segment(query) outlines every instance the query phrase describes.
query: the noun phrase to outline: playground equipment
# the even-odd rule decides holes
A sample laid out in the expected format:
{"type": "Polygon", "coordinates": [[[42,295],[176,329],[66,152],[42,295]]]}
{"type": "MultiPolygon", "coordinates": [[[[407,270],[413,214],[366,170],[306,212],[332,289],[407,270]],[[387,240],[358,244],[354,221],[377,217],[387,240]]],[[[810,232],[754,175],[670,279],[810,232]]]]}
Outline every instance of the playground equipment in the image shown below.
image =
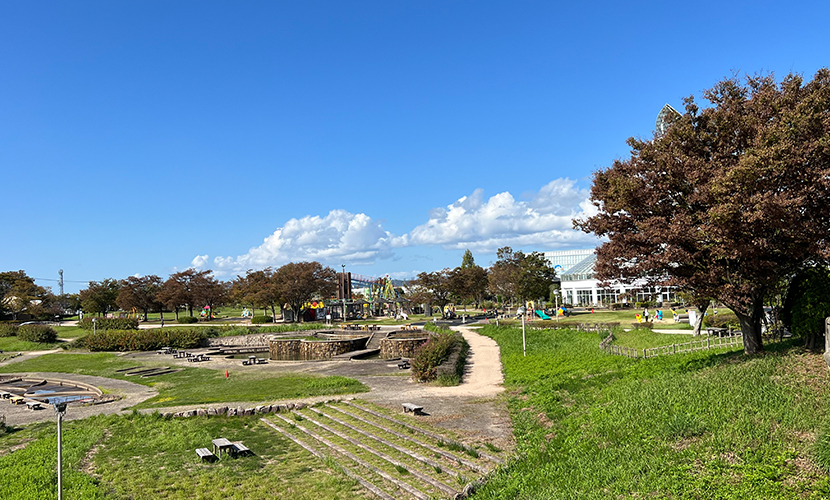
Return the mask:
{"type": "Polygon", "coordinates": [[[132,308],[131,308],[127,315],[127,318],[138,318],[138,312],[136,308],[134,307],[132,308]]]}
{"type": "Polygon", "coordinates": [[[536,315],[540,317],[540,318],[544,320],[548,320],[552,319],[551,317],[544,313],[544,311],[540,310],[535,310],[536,315]]]}

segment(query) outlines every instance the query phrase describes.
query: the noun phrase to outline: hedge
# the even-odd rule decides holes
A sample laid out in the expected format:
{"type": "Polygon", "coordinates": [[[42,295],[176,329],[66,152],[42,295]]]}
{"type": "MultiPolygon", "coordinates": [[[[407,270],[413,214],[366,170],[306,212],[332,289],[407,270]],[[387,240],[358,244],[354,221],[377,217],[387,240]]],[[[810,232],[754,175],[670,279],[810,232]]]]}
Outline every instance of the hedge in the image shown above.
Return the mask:
{"type": "Polygon", "coordinates": [[[83,329],[88,331],[115,330],[125,330],[130,329],[137,330],[139,322],[138,318],[94,318],[87,316],[78,322],[78,326],[83,329]],[[93,324],[93,319],[95,319],[94,327],[93,324]]]}
{"type": "Polygon", "coordinates": [[[183,316],[177,319],[178,323],[183,324],[189,324],[196,323],[198,322],[198,318],[193,316],[183,316]]]}
{"type": "Polygon", "coordinates": [[[257,316],[253,316],[251,319],[251,323],[254,324],[259,324],[270,323],[274,320],[271,316],[265,315],[261,315],[257,316]]]}
{"type": "Polygon", "coordinates": [[[16,325],[5,323],[0,324],[0,337],[7,337],[16,336],[18,331],[18,327],[16,325]]]}
{"type": "Polygon", "coordinates": [[[740,323],[736,315],[732,311],[725,312],[727,311],[716,314],[708,314],[703,318],[703,327],[724,328],[740,328],[740,323]]]}
{"type": "Polygon", "coordinates": [[[84,336],[80,343],[86,348],[92,351],[143,351],[156,350],[162,347],[171,347],[185,349],[196,348],[202,346],[207,338],[207,333],[200,328],[158,328],[142,330],[104,330],[84,336]]]}
{"type": "Polygon", "coordinates": [[[435,332],[430,339],[419,347],[410,361],[413,378],[419,381],[424,382],[435,380],[438,375],[438,368],[441,364],[449,355],[458,340],[455,333],[451,330],[433,327],[424,326],[429,329],[435,332]]]}
{"type": "Polygon", "coordinates": [[[52,328],[46,325],[31,324],[19,327],[17,334],[18,339],[20,340],[38,343],[54,343],[57,339],[57,332],[52,328]]]}

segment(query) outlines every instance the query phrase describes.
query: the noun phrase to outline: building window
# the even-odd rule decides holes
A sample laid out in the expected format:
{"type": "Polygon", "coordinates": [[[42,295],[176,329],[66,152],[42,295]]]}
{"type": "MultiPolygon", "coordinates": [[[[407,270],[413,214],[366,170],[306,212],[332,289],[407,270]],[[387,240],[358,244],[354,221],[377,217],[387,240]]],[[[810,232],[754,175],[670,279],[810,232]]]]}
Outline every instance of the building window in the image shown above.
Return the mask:
{"type": "Polygon", "coordinates": [[[577,306],[587,306],[592,305],[592,290],[577,290],[577,306]]]}
{"type": "Polygon", "coordinates": [[[599,304],[608,306],[619,301],[619,294],[615,289],[601,288],[597,290],[598,294],[598,300],[599,304]]]}

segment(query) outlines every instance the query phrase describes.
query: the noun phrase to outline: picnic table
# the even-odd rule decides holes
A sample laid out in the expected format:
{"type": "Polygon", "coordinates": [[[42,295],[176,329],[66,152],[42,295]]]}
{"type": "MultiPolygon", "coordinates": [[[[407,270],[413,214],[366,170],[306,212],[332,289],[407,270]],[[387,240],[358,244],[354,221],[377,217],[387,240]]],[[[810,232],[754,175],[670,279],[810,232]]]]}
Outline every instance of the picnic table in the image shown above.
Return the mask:
{"type": "Polygon", "coordinates": [[[33,410],[42,409],[42,403],[38,401],[26,401],[25,404],[27,405],[28,409],[33,410]]]}
{"type": "Polygon", "coordinates": [[[20,396],[13,395],[9,397],[11,404],[16,404],[14,405],[22,404],[26,401],[25,400],[24,398],[20,396]]]}
{"type": "Polygon", "coordinates": [[[410,366],[409,361],[405,360],[403,360],[397,364],[398,368],[401,369],[406,369],[410,368],[410,366]]]}
{"type": "Polygon", "coordinates": [[[727,334],[728,334],[729,330],[728,328],[718,327],[709,327],[706,332],[710,335],[721,337],[727,334]]]}
{"type": "Polygon", "coordinates": [[[229,452],[234,448],[234,444],[225,438],[218,438],[212,440],[213,448],[213,452],[221,458],[222,451],[229,452]]]}

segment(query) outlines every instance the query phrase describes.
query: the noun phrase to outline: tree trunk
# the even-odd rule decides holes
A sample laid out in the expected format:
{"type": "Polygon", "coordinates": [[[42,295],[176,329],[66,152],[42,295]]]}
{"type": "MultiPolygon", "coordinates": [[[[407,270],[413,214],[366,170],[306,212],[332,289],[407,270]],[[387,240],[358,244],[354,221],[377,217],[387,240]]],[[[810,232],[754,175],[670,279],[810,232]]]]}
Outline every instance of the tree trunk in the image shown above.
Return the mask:
{"type": "Polygon", "coordinates": [[[750,307],[750,314],[748,315],[740,308],[733,308],[739,320],[746,354],[750,355],[759,353],[763,351],[761,332],[761,322],[763,315],[763,302],[761,298],[754,299],[750,307]]]}
{"type": "Polygon", "coordinates": [[[708,299],[705,303],[701,302],[695,305],[699,312],[694,325],[693,336],[699,336],[701,333],[701,328],[702,330],[704,316],[709,305],[708,299]]]}

